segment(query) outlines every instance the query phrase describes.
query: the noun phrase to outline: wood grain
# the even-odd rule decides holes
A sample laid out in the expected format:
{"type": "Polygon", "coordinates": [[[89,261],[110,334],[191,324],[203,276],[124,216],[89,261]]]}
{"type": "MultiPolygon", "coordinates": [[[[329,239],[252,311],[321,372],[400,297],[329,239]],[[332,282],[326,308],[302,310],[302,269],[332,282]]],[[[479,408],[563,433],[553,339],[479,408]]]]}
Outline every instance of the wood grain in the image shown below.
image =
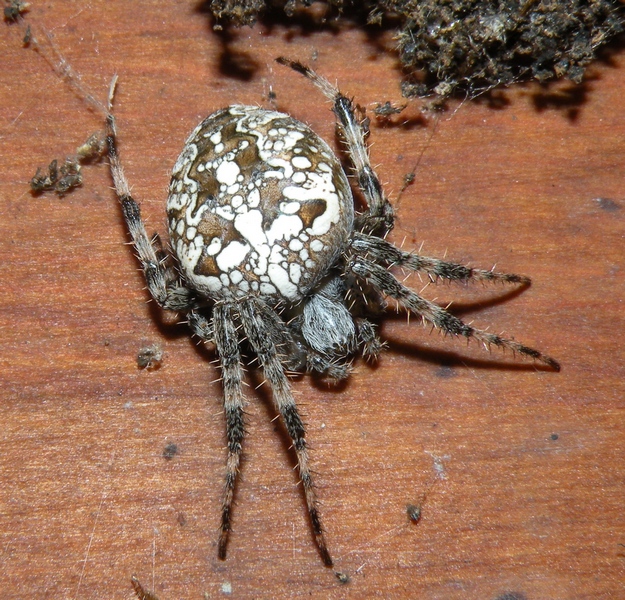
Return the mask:
{"type": "MultiPolygon", "coordinates": [[[[502,109],[465,101],[435,120],[423,117],[417,101],[389,126],[372,125],[372,158],[388,191],[396,199],[405,175],[416,166],[416,182],[401,195],[394,242],[475,265],[531,275],[534,284],[521,294],[498,287],[431,286],[423,293],[454,306],[461,317],[536,346],[562,361],[560,375],[439,336],[400,316],[387,319],[381,331],[390,345],[376,369],[359,362],[349,383],[333,389],[304,377],[293,386],[305,412],[327,534],[338,568],[351,576],[344,586],[323,566],[315,549],[288,447],[264,391],[250,388],[245,456],[227,561],[216,559],[216,543],[225,450],[218,375],[209,352],[197,348],[182,325],[160,323],[131,253],[105,163],[86,168],[84,187],[65,197],[30,195],[27,184],[36,167],[69,153],[102,124],[38,55],[22,46],[20,29],[6,25],[0,41],[4,66],[0,72],[0,273],[0,375],[2,450],[0,454],[0,587],[3,598],[130,598],[132,573],[164,600],[211,597],[262,598],[588,599],[625,597],[625,541],[624,324],[625,316],[625,122],[622,109],[625,60],[620,52],[591,69],[589,82],[570,99],[565,82],[546,93],[532,84],[511,90],[502,109]],[[147,343],[159,343],[166,353],[161,370],[138,371],[136,353],[147,343]],[[421,522],[410,523],[405,508],[422,502],[421,522]],[[178,451],[170,460],[162,456],[169,443],[178,451]]],[[[277,93],[276,106],[309,123],[324,139],[335,139],[330,107],[306,80],[272,62],[279,54],[307,61],[368,109],[387,100],[401,102],[397,61],[359,27],[258,26],[227,36],[213,33],[209,19],[193,2],[50,2],[33,5],[27,22],[46,28],[87,87],[103,99],[113,73],[120,75],[116,106],[123,163],[151,228],[164,232],[164,203],[170,171],[186,137],[200,119],[230,102],[268,106],[268,91],[277,93]]]]}

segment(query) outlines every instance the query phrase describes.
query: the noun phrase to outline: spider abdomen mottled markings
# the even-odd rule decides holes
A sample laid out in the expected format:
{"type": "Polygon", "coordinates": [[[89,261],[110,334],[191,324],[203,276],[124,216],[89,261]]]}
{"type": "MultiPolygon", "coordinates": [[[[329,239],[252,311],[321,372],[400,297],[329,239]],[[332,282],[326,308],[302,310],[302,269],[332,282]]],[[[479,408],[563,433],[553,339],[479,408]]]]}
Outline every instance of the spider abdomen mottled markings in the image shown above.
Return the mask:
{"type": "MultiPolygon", "coordinates": [[[[394,212],[370,163],[366,139],[370,130],[364,112],[327,80],[300,63],[283,58],[277,61],[306,76],[332,103],[338,134],[345,146],[363,202],[363,211],[355,212],[351,188],[338,158],[326,143],[307,126],[288,115],[255,107],[234,105],[214,113],[194,129],[174,167],[166,206],[174,261],[168,261],[158,239],[148,238],[138,203],[132,198],[118,153],[116,125],[110,104],[105,110],[111,177],[152,298],[163,308],[184,315],[194,335],[214,345],[221,370],[227,443],[227,458],[217,555],[224,560],[231,530],[233,501],[244,439],[244,373],[241,343],[254,353],[294,449],[313,533],[324,564],[333,565],[321,521],[308,453],[304,425],[292,394],[288,372],[315,373],[337,379],[348,377],[355,353],[375,361],[383,346],[371,318],[380,318],[388,298],[442,332],[506,349],[559,370],[558,362],[531,347],[473,327],[404,285],[390,272],[393,266],[425,274],[431,281],[496,281],[512,284],[528,284],[527,277],[471,268],[401,250],[385,240],[394,223],[394,212]]],[[[64,77],[72,77],[65,67],[61,72],[64,77]]]]}
{"type": "Polygon", "coordinates": [[[283,113],[246,106],[230,106],[208,117],[191,134],[173,170],[167,208],[172,245],[186,280],[198,291],[213,299],[236,298],[253,295],[276,301],[297,302],[303,298],[336,261],[339,254],[345,250],[353,224],[353,201],[350,186],[338,160],[326,143],[304,124],[283,113]]]}

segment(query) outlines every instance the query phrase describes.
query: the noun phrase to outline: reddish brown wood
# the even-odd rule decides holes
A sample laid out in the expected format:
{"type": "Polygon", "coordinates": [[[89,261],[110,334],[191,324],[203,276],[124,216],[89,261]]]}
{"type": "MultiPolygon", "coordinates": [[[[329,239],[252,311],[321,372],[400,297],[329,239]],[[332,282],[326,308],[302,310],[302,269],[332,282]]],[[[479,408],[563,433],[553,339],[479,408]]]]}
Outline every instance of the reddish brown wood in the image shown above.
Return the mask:
{"type": "MultiPolygon", "coordinates": [[[[228,559],[218,561],[215,547],[225,451],[218,378],[209,353],[197,349],[182,326],[158,325],[126,238],[105,163],[85,169],[85,186],[65,198],[30,196],[27,184],[36,167],[69,153],[102,124],[33,51],[22,48],[20,30],[3,26],[0,80],[0,268],[1,393],[0,594],[8,598],[129,598],[132,573],[163,599],[221,597],[231,585],[232,597],[496,599],[513,592],[526,599],[619,598],[625,577],[623,385],[625,168],[624,59],[618,54],[611,65],[596,65],[577,105],[536,107],[537,86],[515,87],[501,111],[470,102],[422,125],[419,102],[411,103],[402,116],[406,126],[372,127],[372,156],[387,190],[396,198],[405,174],[417,164],[415,182],[401,197],[394,241],[437,255],[533,276],[532,288],[496,303],[504,288],[429,287],[426,293],[444,303],[457,298],[461,316],[539,347],[563,362],[559,375],[443,338],[401,318],[388,320],[382,329],[390,347],[375,370],[359,361],[348,384],[332,390],[304,378],[293,385],[305,411],[328,539],[339,569],[352,577],[345,587],[321,563],[313,543],[292,460],[262,393],[249,390],[249,431],[228,559]],[[164,346],[164,366],[156,372],[138,371],[134,358],[143,344],[155,342],[164,346]],[[406,516],[406,504],[419,504],[425,493],[420,523],[414,524],[406,516]],[[162,456],[169,442],[179,451],[170,461],[162,456]]],[[[151,228],[164,231],[163,207],[170,170],[189,131],[207,114],[232,102],[266,105],[270,88],[277,94],[277,106],[306,121],[326,139],[333,139],[333,120],[327,104],[306,80],[272,62],[280,54],[307,61],[370,109],[383,100],[400,101],[398,64],[356,27],[303,33],[297,26],[243,29],[228,40],[215,34],[194,2],[70,3],[54,0],[33,6],[27,21],[52,31],[55,43],[94,93],[103,98],[113,73],[120,75],[116,106],[123,163],[151,228]],[[230,63],[250,75],[235,77],[230,63]]]]}

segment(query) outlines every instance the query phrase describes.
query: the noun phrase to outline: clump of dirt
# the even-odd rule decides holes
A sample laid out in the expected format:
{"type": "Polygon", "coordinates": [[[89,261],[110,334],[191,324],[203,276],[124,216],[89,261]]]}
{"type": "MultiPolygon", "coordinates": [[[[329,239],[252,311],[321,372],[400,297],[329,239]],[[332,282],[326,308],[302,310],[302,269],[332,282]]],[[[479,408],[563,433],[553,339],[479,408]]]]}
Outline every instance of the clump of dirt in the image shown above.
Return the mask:
{"type": "MultiPolygon", "coordinates": [[[[442,99],[458,93],[474,97],[497,86],[530,79],[541,81],[564,77],[578,83],[582,80],[586,66],[594,59],[599,48],[623,30],[625,6],[617,0],[447,0],[443,2],[439,0],[325,0],[327,11],[335,21],[365,15],[368,27],[396,24],[395,35],[397,52],[407,74],[401,90],[406,97],[435,94],[442,99]]],[[[289,18],[297,18],[299,11],[312,6],[313,0],[264,1],[260,0],[213,0],[206,3],[215,18],[216,27],[253,25],[260,16],[280,7],[289,18]]]]}

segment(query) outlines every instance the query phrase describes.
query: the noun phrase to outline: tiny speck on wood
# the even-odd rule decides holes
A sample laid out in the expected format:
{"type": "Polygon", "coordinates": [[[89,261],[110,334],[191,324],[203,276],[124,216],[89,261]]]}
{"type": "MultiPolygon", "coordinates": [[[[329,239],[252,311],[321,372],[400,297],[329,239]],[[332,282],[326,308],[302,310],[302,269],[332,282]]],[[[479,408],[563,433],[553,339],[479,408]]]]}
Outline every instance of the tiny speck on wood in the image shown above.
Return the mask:
{"type": "Polygon", "coordinates": [[[614,212],[618,211],[621,207],[617,202],[609,198],[598,197],[593,200],[598,204],[598,207],[607,212],[614,212]]]}
{"type": "Polygon", "coordinates": [[[348,574],[344,572],[336,571],[335,570],[335,575],[340,584],[344,584],[344,585],[349,583],[350,582],[350,578],[348,574]]]}
{"type": "Polygon", "coordinates": [[[232,584],[229,582],[224,582],[221,587],[221,590],[223,594],[227,594],[228,595],[232,593],[232,584]]]}
{"type": "Polygon", "coordinates": [[[496,600],[527,600],[526,595],[520,592],[506,592],[493,599],[496,600]]]}
{"type": "Polygon", "coordinates": [[[137,577],[133,575],[131,578],[131,583],[134,591],[136,595],[139,600],[158,600],[158,597],[153,593],[146,590],[139,581],[137,577]]]}
{"type": "Polygon", "coordinates": [[[163,353],[162,349],[158,345],[154,344],[140,349],[137,356],[137,366],[141,369],[154,370],[158,369],[162,365],[163,353]]]}
{"type": "Polygon", "coordinates": [[[408,504],[406,507],[406,512],[409,519],[415,524],[419,522],[421,518],[422,512],[422,505],[408,504]]]}
{"type": "Polygon", "coordinates": [[[167,460],[171,460],[178,452],[178,448],[176,444],[172,443],[168,443],[165,447],[163,451],[163,457],[167,460]]]}

